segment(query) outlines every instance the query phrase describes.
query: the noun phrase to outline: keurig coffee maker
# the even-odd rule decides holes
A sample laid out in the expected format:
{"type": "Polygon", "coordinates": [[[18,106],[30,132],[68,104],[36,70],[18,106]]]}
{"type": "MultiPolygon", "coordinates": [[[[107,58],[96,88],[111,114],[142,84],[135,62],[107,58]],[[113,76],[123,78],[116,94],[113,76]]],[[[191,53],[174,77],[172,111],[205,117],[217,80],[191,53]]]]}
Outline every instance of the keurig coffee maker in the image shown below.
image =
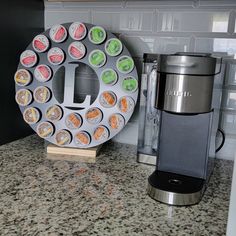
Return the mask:
{"type": "Polygon", "coordinates": [[[214,108],[212,104],[214,77],[220,70],[216,73],[216,67],[218,58],[213,57],[209,54],[180,53],[169,55],[157,55],[156,82],[155,95],[155,107],[157,111],[159,122],[157,150],[157,157],[156,169],[152,175],[148,178],[148,193],[152,198],[161,202],[173,205],[190,205],[198,203],[201,199],[210,176],[212,172],[215,154],[215,140],[218,124],[214,118],[214,108]]]}

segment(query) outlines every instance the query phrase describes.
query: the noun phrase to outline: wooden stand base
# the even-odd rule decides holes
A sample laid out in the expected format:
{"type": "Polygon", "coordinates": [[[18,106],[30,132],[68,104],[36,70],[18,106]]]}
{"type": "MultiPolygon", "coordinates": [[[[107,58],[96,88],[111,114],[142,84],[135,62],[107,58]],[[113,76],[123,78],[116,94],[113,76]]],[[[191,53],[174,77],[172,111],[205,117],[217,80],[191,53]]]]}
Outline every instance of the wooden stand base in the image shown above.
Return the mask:
{"type": "Polygon", "coordinates": [[[102,145],[97,146],[92,148],[85,149],[73,148],[59,147],[55,145],[51,144],[48,144],[47,147],[47,159],[56,160],[76,161],[80,162],[91,163],[95,163],[96,161],[96,157],[97,157],[99,152],[102,145]]]}

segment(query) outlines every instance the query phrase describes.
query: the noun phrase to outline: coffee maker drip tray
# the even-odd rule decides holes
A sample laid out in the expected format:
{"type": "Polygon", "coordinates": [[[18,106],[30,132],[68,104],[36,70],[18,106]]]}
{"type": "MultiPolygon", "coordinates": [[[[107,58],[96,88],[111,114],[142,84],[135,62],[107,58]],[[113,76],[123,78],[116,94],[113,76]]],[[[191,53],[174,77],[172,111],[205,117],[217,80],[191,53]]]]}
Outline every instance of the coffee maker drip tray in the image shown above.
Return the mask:
{"type": "Polygon", "coordinates": [[[196,204],[200,201],[205,189],[205,185],[206,181],[200,178],[191,177],[183,175],[156,170],[148,179],[148,186],[147,191],[149,196],[154,199],[163,203],[174,205],[191,205],[196,204]]]}

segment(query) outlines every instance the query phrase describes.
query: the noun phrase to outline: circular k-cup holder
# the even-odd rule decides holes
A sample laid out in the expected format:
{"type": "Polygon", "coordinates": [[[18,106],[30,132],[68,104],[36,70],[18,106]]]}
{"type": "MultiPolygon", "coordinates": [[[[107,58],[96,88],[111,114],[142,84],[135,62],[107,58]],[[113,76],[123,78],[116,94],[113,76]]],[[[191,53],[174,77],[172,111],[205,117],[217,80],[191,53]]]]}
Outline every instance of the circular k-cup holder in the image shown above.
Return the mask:
{"type": "Polygon", "coordinates": [[[122,130],[130,118],[134,110],[138,95],[138,74],[132,58],[129,52],[123,43],[113,34],[100,26],[79,22],[58,24],[34,37],[32,41],[26,49],[21,53],[20,62],[14,77],[16,89],[16,100],[18,103],[25,120],[40,137],[45,139],[50,142],[59,146],[85,148],[92,147],[103,143],[112,138],[122,130]],[[98,78],[95,83],[91,75],[91,71],[98,78]],[[85,83],[91,83],[85,88],[83,87],[85,83]],[[78,95],[78,87],[80,92],[78,95]]]}

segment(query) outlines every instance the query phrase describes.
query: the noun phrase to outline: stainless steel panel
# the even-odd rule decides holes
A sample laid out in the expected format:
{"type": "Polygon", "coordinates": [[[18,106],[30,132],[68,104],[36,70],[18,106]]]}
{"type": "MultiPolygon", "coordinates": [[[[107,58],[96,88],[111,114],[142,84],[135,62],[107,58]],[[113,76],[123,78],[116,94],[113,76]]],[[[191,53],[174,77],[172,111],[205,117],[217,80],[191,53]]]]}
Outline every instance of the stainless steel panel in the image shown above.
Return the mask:
{"type": "Polygon", "coordinates": [[[150,184],[148,182],[147,192],[150,197],[156,200],[166,204],[180,206],[197,204],[201,199],[205,188],[201,189],[201,190],[194,193],[180,193],[165,191],[154,187],[150,184]]]}
{"type": "Polygon", "coordinates": [[[208,112],[212,109],[211,105],[212,101],[212,93],[214,81],[214,75],[220,72],[221,66],[216,73],[216,68],[217,58],[209,56],[211,54],[191,53],[177,53],[170,55],[159,55],[157,63],[158,78],[156,102],[156,108],[167,111],[179,113],[203,113],[208,112]]]}
{"type": "Polygon", "coordinates": [[[212,94],[214,78],[213,76],[193,76],[185,75],[163,74],[159,74],[158,95],[156,102],[156,107],[159,109],[172,112],[183,113],[200,113],[209,112],[212,108],[211,109],[212,98],[212,94]]]}
{"type": "Polygon", "coordinates": [[[180,206],[187,205],[192,205],[198,203],[201,199],[203,194],[206,187],[206,181],[200,178],[196,178],[188,176],[155,170],[149,177],[148,179],[147,194],[152,198],[158,201],[171,205],[176,205],[180,206]]]}

